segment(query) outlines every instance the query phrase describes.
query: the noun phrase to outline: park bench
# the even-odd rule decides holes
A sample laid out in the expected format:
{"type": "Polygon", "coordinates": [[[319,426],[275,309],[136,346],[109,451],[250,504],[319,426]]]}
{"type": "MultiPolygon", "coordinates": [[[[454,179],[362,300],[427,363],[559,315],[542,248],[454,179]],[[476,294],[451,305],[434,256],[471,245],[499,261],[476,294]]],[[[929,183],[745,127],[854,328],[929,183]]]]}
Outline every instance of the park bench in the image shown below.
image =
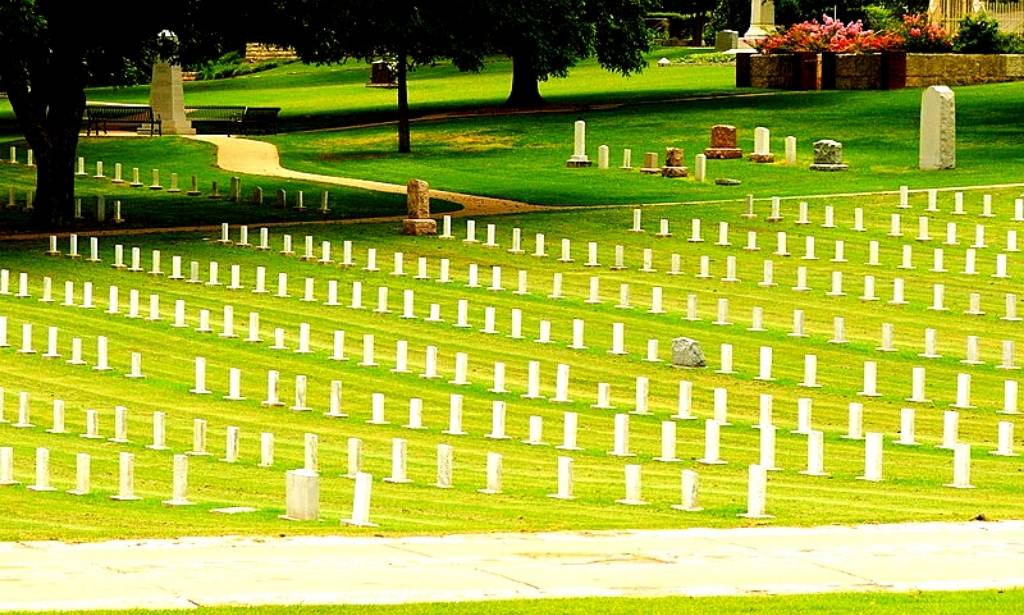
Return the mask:
{"type": "Polygon", "coordinates": [[[280,109],[279,107],[247,107],[245,112],[244,123],[247,134],[277,134],[277,120],[280,109]]]}
{"type": "Polygon", "coordinates": [[[242,132],[243,123],[245,112],[245,106],[190,106],[185,109],[186,117],[197,132],[207,134],[230,134],[242,132]]]}
{"type": "Polygon", "coordinates": [[[214,106],[195,106],[186,108],[186,116],[198,133],[237,134],[271,134],[277,132],[277,118],[280,108],[276,107],[214,106]]]}
{"type": "Polygon", "coordinates": [[[111,128],[119,128],[153,136],[162,135],[161,117],[154,115],[152,107],[145,105],[121,105],[87,104],[84,112],[83,123],[87,135],[103,133],[107,133],[111,128]]]}

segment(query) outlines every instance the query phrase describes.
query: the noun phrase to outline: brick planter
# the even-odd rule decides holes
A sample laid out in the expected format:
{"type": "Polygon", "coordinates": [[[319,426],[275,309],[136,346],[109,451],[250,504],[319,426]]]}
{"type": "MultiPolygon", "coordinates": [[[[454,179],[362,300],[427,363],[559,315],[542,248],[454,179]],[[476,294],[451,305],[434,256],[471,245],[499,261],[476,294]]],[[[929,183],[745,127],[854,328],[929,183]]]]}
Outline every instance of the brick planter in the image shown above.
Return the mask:
{"type": "Polygon", "coordinates": [[[882,54],[835,54],[835,89],[846,90],[861,90],[882,89],[882,54]]]}
{"type": "Polygon", "coordinates": [[[1024,54],[924,54],[896,52],[878,54],[817,54],[808,53],[759,55],[750,56],[750,86],[757,88],[786,89],[792,90],[827,89],[855,90],[864,89],[898,89],[904,87],[926,87],[932,85],[965,85],[1024,80],[1024,54]]]}
{"type": "Polygon", "coordinates": [[[752,87],[759,88],[784,89],[796,89],[797,80],[796,75],[796,65],[795,56],[791,54],[783,54],[763,55],[757,54],[750,57],[750,82],[752,87]]]}
{"type": "Polygon", "coordinates": [[[794,70],[796,79],[795,88],[799,90],[817,90],[821,89],[821,55],[814,52],[798,52],[794,54],[796,65],[794,70]]]}

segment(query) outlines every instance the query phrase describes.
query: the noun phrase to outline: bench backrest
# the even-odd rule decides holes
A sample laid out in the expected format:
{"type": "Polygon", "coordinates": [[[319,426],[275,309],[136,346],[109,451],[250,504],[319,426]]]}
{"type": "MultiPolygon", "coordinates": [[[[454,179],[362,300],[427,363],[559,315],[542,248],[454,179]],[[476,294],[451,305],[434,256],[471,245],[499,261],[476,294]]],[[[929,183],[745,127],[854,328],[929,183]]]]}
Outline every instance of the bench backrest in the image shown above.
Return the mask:
{"type": "Polygon", "coordinates": [[[148,106],[128,106],[86,105],[86,115],[93,120],[136,122],[154,122],[154,117],[152,108],[148,106]]]}
{"type": "Polygon", "coordinates": [[[194,106],[185,108],[186,116],[189,120],[203,120],[222,121],[241,122],[246,112],[246,108],[242,106],[194,106]]]}
{"type": "Polygon", "coordinates": [[[277,107],[247,107],[245,111],[245,119],[251,121],[262,121],[275,120],[280,112],[281,108],[277,107]]]}

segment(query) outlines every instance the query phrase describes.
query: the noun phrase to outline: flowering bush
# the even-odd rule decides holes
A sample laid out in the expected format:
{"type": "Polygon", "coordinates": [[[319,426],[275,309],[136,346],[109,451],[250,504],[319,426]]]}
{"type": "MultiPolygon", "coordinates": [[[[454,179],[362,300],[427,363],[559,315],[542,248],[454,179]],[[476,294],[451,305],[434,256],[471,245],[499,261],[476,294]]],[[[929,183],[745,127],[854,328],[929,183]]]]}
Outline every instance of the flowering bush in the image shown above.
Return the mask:
{"type": "Polygon", "coordinates": [[[904,44],[904,37],[896,33],[877,33],[870,30],[865,30],[860,20],[847,24],[823,14],[822,21],[812,20],[794,25],[784,32],[771,35],[755,43],[755,47],[763,54],[771,54],[797,52],[816,52],[859,53],[898,49],[904,44]]]}
{"type": "Polygon", "coordinates": [[[952,37],[940,25],[931,23],[926,13],[912,14],[903,16],[901,25],[900,23],[895,32],[904,38],[904,50],[912,52],[937,52],[950,51],[952,47],[952,37]]]}

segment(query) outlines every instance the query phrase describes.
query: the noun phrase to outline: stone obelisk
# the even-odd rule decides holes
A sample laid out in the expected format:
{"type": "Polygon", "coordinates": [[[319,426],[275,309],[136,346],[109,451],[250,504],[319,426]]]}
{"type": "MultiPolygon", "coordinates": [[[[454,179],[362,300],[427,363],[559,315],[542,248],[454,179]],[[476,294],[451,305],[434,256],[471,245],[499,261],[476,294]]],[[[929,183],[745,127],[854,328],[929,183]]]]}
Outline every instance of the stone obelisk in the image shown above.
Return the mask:
{"type": "Polygon", "coordinates": [[[750,25],[744,36],[744,41],[750,44],[755,40],[765,37],[775,29],[775,22],[774,5],[773,0],[751,0],[751,12],[750,25]]]}
{"type": "MultiPolygon", "coordinates": [[[[162,123],[162,133],[176,135],[192,135],[197,134],[185,114],[181,66],[170,62],[162,56],[153,64],[149,103],[153,109],[154,115],[159,117],[162,123]]],[[[160,32],[161,43],[169,45],[176,45],[177,39],[174,34],[168,31],[160,32]]]]}

